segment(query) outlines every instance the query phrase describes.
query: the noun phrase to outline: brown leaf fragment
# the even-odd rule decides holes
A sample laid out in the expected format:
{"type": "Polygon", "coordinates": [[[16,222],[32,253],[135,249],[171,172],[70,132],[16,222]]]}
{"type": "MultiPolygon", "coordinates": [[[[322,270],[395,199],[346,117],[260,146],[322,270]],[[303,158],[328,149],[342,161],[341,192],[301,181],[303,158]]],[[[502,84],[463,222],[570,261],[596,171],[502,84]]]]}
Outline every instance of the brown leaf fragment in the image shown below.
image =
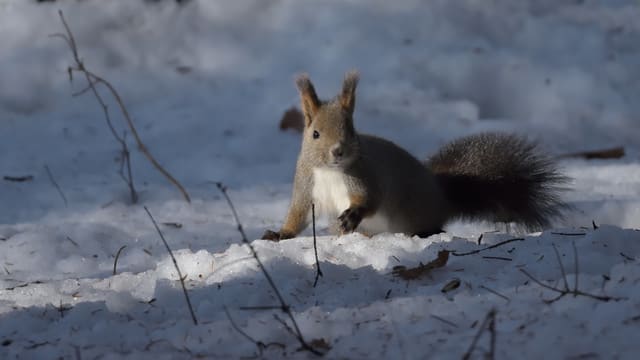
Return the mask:
{"type": "Polygon", "coordinates": [[[445,266],[448,260],[450,251],[446,250],[440,250],[438,253],[437,258],[433,260],[426,264],[420,264],[419,266],[412,268],[407,268],[404,266],[395,266],[393,269],[392,274],[405,280],[413,280],[429,274],[431,270],[445,266]]]}
{"type": "Polygon", "coordinates": [[[324,338],[316,338],[318,339],[313,339],[311,340],[309,345],[316,349],[329,350],[332,348],[324,338]]]}
{"type": "Polygon", "coordinates": [[[302,133],[304,126],[304,118],[302,112],[295,107],[292,107],[286,111],[283,116],[280,122],[280,130],[285,131],[288,129],[291,129],[297,132],[302,133]]]}

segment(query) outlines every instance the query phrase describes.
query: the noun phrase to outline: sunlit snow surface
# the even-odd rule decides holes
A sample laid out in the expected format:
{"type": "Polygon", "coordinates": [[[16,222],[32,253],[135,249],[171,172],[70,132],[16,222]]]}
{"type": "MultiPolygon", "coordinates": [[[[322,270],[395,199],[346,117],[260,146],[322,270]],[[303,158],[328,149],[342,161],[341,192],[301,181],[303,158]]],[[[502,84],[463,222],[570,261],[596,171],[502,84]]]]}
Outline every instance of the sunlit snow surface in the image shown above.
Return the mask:
{"type": "MultiPolygon", "coordinates": [[[[309,230],[302,237],[278,243],[252,241],[308,341],[323,339],[330,347],[327,359],[416,358],[459,359],[468,349],[488,311],[496,309],[495,358],[634,359],[640,351],[640,207],[640,70],[640,3],[636,1],[353,1],[192,1],[181,7],[170,1],[59,1],[49,5],[20,0],[0,0],[0,176],[34,176],[28,182],[0,182],[0,359],[105,358],[159,359],[252,357],[259,349],[233,328],[223,308],[249,336],[270,346],[261,353],[266,358],[313,358],[274,317],[279,311],[241,309],[280,305],[238,234],[231,212],[213,182],[225,182],[251,241],[267,228],[277,229],[286,213],[300,136],[277,130],[281,113],[298,102],[292,76],[308,71],[323,99],[336,94],[344,72],[355,67],[362,73],[355,115],[357,129],[389,138],[422,158],[455,137],[493,129],[528,135],[553,155],[624,146],[627,156],[616,160],[563,160],[559,165],[573,179],[564,197],[574,208],[542,234],[504,234],[502,224],[453,223],[444,234],[422,239],[387,233],[370,238],[355,234],[339,237],[326,236],[325,221],[319,223],[318,253],[324,275],[314,289],[315,259],[309,230]],[[118,175],[120,152],[92,95],[70,96],[85,87],[78,75],[70,85],[66,69],[73,61],[62,39],[48,36],[63,31],[57,10],[62,9],[75,35],[85,65],[117,86],[149,150],[187,187],[194,201],[190,204],[151,167],[128,136],[140,204],[131,205],[127,188],[118,175]],[[451,257],[446,266],[421,279],[408,282],[391,276],[394,265],[414,266],[434,259],[439,250],[471,251],[519,236],[526,238],[475,255],[451,257]],[[199,324],[193,326],[173,264],[142,205],[154,214],[182,270],[199,324]],[[553,250],[556,245],[570,287],[592,295],[620,298],[609,302],[571,294],[549,305],[545,301],[559,295],[529,280],[522,269],[546,285],[564,289],[562,270],[553,250]],[[68,200],[66,205],[47,175],[46,164],[68,200]],[[454,278],[462,285],[446,294],[440,290],[454,278]],[[121,251],[113,276],[116,252],[121,251]]],[[[490,332],[484,331],[471,357],[480,358],[490,349],[490,332]]],[[[126,130],[113,102],[108,105],[119,132],[126,130]]]]}

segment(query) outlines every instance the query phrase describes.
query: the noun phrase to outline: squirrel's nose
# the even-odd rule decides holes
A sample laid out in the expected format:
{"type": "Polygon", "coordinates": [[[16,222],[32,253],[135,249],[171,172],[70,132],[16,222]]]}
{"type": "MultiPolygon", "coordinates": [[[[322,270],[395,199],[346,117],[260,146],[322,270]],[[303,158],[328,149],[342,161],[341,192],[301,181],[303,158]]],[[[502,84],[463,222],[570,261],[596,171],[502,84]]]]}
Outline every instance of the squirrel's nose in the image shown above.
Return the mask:
{"type": "Polygon", "coordinates": [[[334,157],[339,158],[343,156],[343,147],[339,144],[337,144],[333,146],[331,150],[331,153],[334,157]]]}

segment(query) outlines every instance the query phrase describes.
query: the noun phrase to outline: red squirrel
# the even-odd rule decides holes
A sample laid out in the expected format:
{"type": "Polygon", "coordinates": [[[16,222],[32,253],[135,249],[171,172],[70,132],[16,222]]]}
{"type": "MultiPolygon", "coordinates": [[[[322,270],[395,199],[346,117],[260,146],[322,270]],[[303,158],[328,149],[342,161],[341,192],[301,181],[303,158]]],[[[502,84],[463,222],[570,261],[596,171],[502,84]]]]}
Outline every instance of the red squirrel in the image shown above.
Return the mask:
{"type": "Polygon", "coordinates": [[[354,127],[354,112],[357,86],[359,78],[357,72],[349,72],[345,76],[341,92],[331,101],[321,101],[307,75],[300,75],[296,81],[304,117],[302,145],[297,162],[291,202],[285,221],[279,231],[266,230],[262,238],[276,241],[293,238],[306,228],[310,222],[312,202],[319,215],[329,216],[332,232],[342,234],[357,231],[370,236],[381,232],[402,233],[424,237],[442,231],[443,226],[452,219],[463,218],[516,223],[530,230],[540,229],[549,225],[550,219],[561,216],[566,204],[561,201],[559,194],[567,180],[558,170],[551,158],[541,153],[536,144],[516,135],[496,133],[487,133],[469,136],[451,142],[426,161],[422,162],[397,145],[382,138],[358,133],[354,127]]]}

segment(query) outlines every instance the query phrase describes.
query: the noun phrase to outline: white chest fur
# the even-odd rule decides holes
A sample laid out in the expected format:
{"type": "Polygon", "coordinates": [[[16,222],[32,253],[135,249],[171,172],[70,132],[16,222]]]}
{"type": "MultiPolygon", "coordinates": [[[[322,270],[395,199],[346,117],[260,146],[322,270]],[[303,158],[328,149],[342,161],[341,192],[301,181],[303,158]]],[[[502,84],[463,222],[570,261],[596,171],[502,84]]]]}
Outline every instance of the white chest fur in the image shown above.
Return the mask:
{"type": "Polygon", "coordinates": [[[314,184],[312,192],[313,200],[317,210],[323,215],[334,216],[340,214],[350,206],[350,201],[344,174],[337,170],[326,168],[313,168],[313,175],[314,184]]]}

